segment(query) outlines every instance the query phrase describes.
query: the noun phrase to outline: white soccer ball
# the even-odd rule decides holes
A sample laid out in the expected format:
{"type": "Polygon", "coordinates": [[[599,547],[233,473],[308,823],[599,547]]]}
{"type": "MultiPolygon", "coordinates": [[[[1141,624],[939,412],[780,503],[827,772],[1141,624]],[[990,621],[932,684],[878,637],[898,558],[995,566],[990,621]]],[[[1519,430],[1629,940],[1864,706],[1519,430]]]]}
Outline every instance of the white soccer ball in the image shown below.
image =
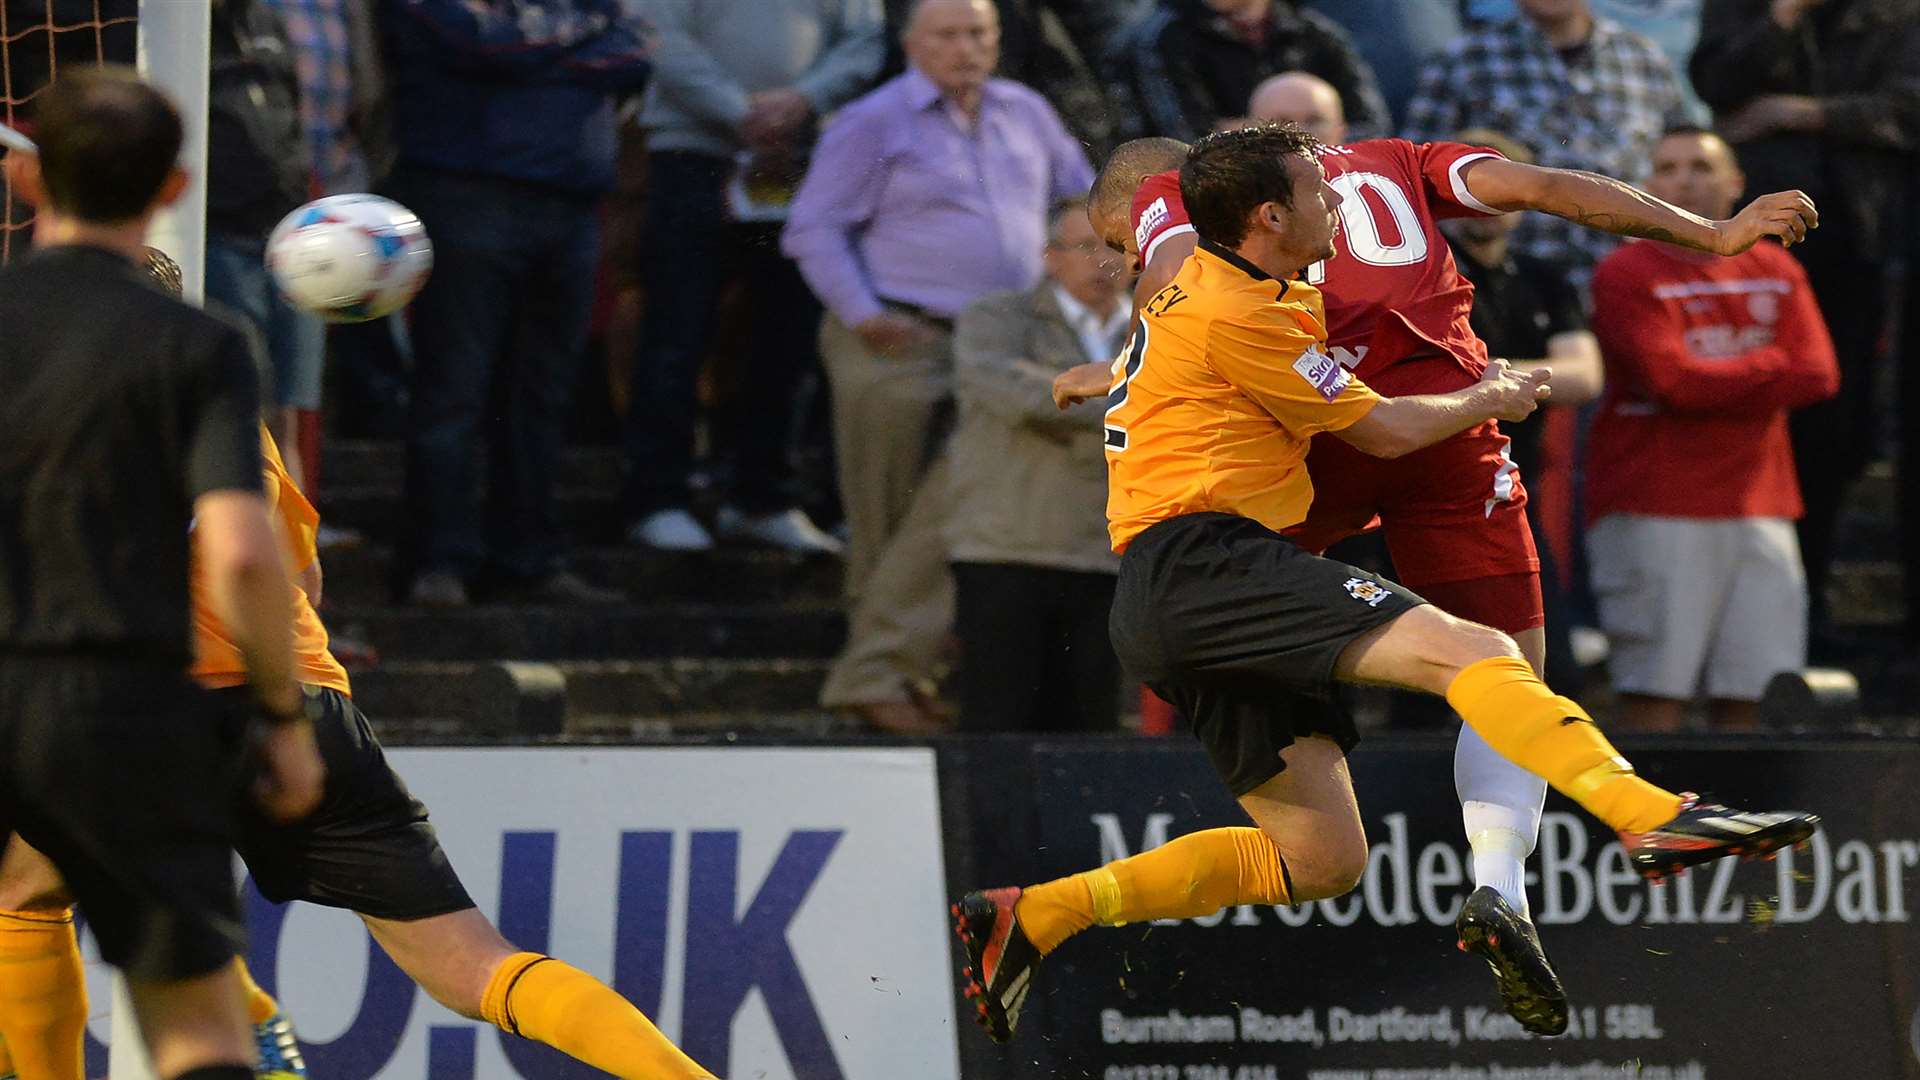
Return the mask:
{"type": "Polygon", "coordinates": [[[270,234],[266,251],[266,265],[283,293],[293,305],[334,323],[362,322],[389,315],[408,304],[424,284],[432,265],[432,246],[419,219],[408,209],[388,199],[367,193],[327,196],[304,205],[286,216],[270,234]]]}

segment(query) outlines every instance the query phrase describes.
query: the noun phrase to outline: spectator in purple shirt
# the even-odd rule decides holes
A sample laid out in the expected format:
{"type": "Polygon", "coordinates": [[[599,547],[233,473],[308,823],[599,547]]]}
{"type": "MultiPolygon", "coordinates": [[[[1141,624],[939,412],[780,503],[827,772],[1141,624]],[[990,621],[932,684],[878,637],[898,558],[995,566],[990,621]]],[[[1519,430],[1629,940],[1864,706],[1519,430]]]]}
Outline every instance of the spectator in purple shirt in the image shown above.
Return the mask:
{"type": "Polygon", "coordinates": [[[852,103],[826,129],[792,207],[782,244],[829,313],[820,333],[821,351],[832,387],[840,481],[849,529],[846,587],[852,609],[850,640],[823,689],[823,705],[856,712],[883,729],[920,733],[936,726],[941,713],[934,688],[941,645],[952,621],[952,587],[942,558],[940,494],[947,488],[941,444],[951,409],[951,320],[972,300],[986,293],[1030,287],[1039,278],[1049,202],[1060,196],[1085,194],[1093,175],[1085,155],[1042,96],[1017,83],[991,78],[999,56],[999,20],[990,0],[920,0],[911,10],[902,36],[909,70],[852,103]]]}

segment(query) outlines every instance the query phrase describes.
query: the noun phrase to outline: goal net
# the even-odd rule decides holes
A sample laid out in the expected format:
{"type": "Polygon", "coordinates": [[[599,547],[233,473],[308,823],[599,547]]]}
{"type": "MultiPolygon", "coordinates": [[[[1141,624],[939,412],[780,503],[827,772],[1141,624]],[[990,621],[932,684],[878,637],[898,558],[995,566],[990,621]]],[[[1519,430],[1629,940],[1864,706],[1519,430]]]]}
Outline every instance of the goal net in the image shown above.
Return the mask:
{"type": "MultiPolygon", "coordinates": [[[[104,62],[133,63],[137,56],[138,0],[0,0],[0,120],[17,129],[30,114],[33,100],[65,69],[104,62]]],[[[26,250],[31,237],[31,209],[15,200],[9,185],[5,187],[5,216],[0,221],[0,263],[10,262],[26,250]]]]}
{"type": "MultiPolygon", "coordinates": [[[[210,0],[0,0],[0,120],[13,129],[30,122],[34,100],[66,70],[103,63],[138,63],[148,79],[170,94],[183,116],[186,138],[181,159],[192,180],[177,206],[156,218],[148,241],[174,257],[184,269],[184,295],[195,302],[201,298],[204,260],[204,195],[200,180],[205,164],[210,0]]],[[[0,191],[0,265],[19,257],[31,244],[32,212],[8,188],[0,191]]]]}

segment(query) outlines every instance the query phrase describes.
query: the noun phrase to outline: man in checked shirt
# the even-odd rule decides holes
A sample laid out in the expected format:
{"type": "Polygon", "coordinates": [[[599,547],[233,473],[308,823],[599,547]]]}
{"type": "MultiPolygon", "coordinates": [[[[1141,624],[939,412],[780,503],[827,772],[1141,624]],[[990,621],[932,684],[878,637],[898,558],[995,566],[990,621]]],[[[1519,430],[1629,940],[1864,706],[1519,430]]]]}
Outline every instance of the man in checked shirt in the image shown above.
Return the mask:
{"type": "MultiPolygon", "coordinates": [[[[1407,113],[1403,135],[1413,143],[1444,141],[1460,130],[1475,128],[1527,135],[1541,166],[1590,171],[1632,183],[1642,182],[1653,147],[1670,125],[1685,121],[1682,91],[1671,62],[1652,41],[1592,12],[1589,0],[1517,0],[1518,18],[1469,30],[1426,65],[1407,113]]],[[[1516,228],[1511,242],[1515,251],[1565,266],[1582,285],[1593,266],[1618,245],[1618,240],[1576,221],[1533,213],[1516,228]]]]}

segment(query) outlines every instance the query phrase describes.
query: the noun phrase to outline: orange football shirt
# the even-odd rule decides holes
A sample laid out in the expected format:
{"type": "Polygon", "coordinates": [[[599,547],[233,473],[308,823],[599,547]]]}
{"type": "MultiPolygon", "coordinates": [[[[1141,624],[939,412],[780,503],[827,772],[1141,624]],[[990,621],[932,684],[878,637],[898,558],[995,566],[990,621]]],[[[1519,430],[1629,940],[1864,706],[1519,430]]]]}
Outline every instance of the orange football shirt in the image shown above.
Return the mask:
{"type": "MultiPolygon", "coordinates": [[[[288,551],[290,570],[299,575],[318,560],[317,538],[319,514],[293,482],[271,436],[263,424],[261,434],[266,496],[288,551]]],[[[205,687],[222,688],[243,685],[248,681],[244,660],[227,629],[211,610],[197,563],[193,569],[191,585],[196,658],[190,674],[205,687]]],[[[303,588],[291,581],[294,617],[295,678],[302,683],[352,693],[347,672],[330,653],[328,634],[303,588]]]]}
{"type": "Polygon", "coordinates": [[[1323,297],[1302,280],[1278,281],[1226,248],[1203,241],[1173,280],[1143,306],[1127,349],[1117,360],[1106,420],[1109,531],[1114,550],[1123,552],[1132,538],[1160,520],[1212,510],[1247,517],[1278,531],[1303,521],[1314,495],[1304,460],[1313,434],[1340,430],[1362,419],[1381,399],[1327,353],[1323,297]]]}

